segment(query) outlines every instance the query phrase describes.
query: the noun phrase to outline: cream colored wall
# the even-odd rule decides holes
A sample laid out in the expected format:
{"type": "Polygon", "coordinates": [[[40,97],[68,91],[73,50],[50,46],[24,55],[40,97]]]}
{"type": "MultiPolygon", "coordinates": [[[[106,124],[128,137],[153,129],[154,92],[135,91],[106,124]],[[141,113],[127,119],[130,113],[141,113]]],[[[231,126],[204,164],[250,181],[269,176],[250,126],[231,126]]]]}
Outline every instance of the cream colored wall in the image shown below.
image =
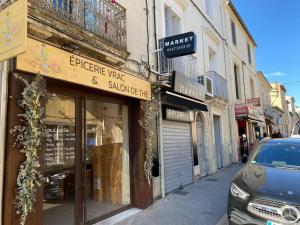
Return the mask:
{"type": "MultiPolygon", "coordinates": [[[[4,167],[5,147],[6,125],[6,119],[7,99],[7,92],[8,72],[8,63],[6,62],[0,62],[0,207],[2,210],[3,197],[3,193],[4,173],[4,167]]],[[[0,224],[2,224],[2,211],[1,209],[0,216],[0,224]]]]}
{"type": "Polygon", "coordinates": [[[283,93],[279,85],[273,83],[271,84],[272,88],[272,89],[270,93],[271,100],[272,106],[276,106],[282,110],[283,111],[285,111],[284,102],[286,100],[283,100],[283,93]]]}
{"type": "MultiPolygon", "coordinates": [[[[127,50],[130,54],[130,55],[125,66],[125,69],[138,75],[147,78],[148,76],[147,66],[148,60],[147,44],[148,40],[147,33],[146,4],[144,0],[130,0],[132,1],[124,0],[118,0],[119,4],[126,8],[127,24],[127,50]]],[[[152,53],[155,48],[154,34],[153,25],[153,14],[154,16],[152,1],[148,0],[149,24],[149,43],[150,55],[149,59],[151,68],[155,70],[155,61],[154,54],[152,53]]]]}
{"type": "Polygon", "coordinates": [[[224,109],[214,106],[210,106],[209,109],[208,118],[207,116],[209,127],[209,135],[208,140],[211,144],[211,150],[209,153],[211,163],[212,161],[211,168],[211,173],[215,173],[217,171],[217,167],[215,146],[214,127],[213,116],[215,115],[220,117],[221,133],[222,163],[224,167],[229,166],[232,161],[232,156],[233,152],[232,151],[230,133],[229,118],[227,108],[226,106],[224,109]]]}
{"type": "Polygon", "coordinates": [[[283,88],[281,84],[273,83],[271,83],[272,89],[270,93],[271,101],[272,105],[281,109],[283,117],[282,118],[282,133],[286,136],[290,135],[291,129],[290,121],[289,117],[288,106],[286,102],[285,94],[285,90],[283,88]]]}
{"type": "MultiPolygon", "coordinates": [[[[201,14],[199,10],[207,17],[206,13],[204,9],[204,1],[196,0],[194,1],[198,9],[193,5],[191,1],[182,1],[186,4],[181,4],[176,1],[167,0],[163,1],[157,1],[158,27],[158,39],[164,38],[166,35],[166,31],[164,19],[165,17],[164,6],[172,7],[171,8],[181,18],[182,22],[182,32],[194,31],[197,36],[197,51],[194,55],[198,60],[199,75],[203,75],[204,73],[208,71],[208,45],[215,46],[217,51],[218,65],[217,72],[226,79],[226,75],[224,67],[224,55],[222,38],[218,34],[201,14]]],[[[208,19],[215,27],[218,32],[223,36],[221,27],[220,10],[220,5],[219,1],[213,1],[214,9],[214,20],[208,19]]]]}
{"type": "Polygon", "coordinates": [[[246,102],[246,99],[254,97],[260,97],[259,87],[259,81],[256,72],[255,45],[252,42],[236,17],[228,5],[226,1],[222,1],[222,7],[224,12],[225,30],[225,36],[227,44],[226,48],[227,66],[229,85],[229,111],[232,117],[231,121],[232,141],[232,150],[236,160],[237,158],[237,147],[239,142],[237,121],[236,123],[234,105],[237,103],[241,103],[246,102]],[[234,64],[238,65],[239,71],[239,87],[240,99],[236,99],[235,87],[234,68],[234,64]],[[236,37],[237,45],[234,45],[232,40],[231,25],[231,20],[233,20],[235,24],[236,32],[236,37]],[[249,62],[248,57],[247,42],[251,48],[251,65],[249,62]],[[250,77],[254,83],[254,96],[251,96],[250,77]]]}
{"type": "Polygon", "coordinates": [[[259,96],[261,99],[261,106],[263,109],[271,106],[271,102],[270,93],[271,89],[272,89],[269,83],[264,79],[263,75],[259,73],[257,74],[258,76],[258,90],[259,96]]]}
{"type": "MultiPolygon", "coordinates": [[[[165,14],[164,9],[165,5],[171,8],[182,19],[182,32],[194,31],[197,36],[197,51],[194,55],[198,61],[198,74],[202,75],[209,71],[209,66],[208,47],[210,47],[216,52],[217,62],[216,72],[224,78],[227,79],[228,74],[226,68],[225,42],[224,40],[224,24],[222,8],[223,0],[217,1],[212,1],[213,12],[213,16],[211,19],[206,13],[204,0],[194,0],[196,6],[190,1],[176,1],[166,0],[157,2],[158,26],[158,38],[164,38],[166,35],[165,21],[164,23],[165,14]]],[[[230,131],[228,108],[216,108],[209,103],[209,112],[202,113],[205,125],[204,130],[204,146],[206,154],[209,158],[210,173],[214,173],[217,169],[216,164],[216,159],[213,132],[213,115],[221,115],[221,123],[222,129],[221,134],[224,165],[226,166],[230,164],[232,151],[230,131]]],[[[234,113],[232,110],[230,114],[234,113]]]]}

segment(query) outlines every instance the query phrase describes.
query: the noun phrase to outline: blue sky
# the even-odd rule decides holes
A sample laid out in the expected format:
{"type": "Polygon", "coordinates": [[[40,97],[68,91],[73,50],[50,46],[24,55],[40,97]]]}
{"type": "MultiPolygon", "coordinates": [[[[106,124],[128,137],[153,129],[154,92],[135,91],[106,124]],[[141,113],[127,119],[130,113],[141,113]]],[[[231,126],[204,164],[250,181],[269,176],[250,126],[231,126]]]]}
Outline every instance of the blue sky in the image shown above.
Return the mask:
{"type": "Polygon", "coordinates": [[[287,94],[295,97],[296,105],[300,106],[300,0],[233,0],[233,2],[253,36],[258,46],[256,50],[256,58],[257,70],[263,71],[265,75],[270,82],[279,82],[284,83],[288,93],[287,94]],[[295,82],[298,81],[297,83],[288,83],[291,82],[295,82]]]}

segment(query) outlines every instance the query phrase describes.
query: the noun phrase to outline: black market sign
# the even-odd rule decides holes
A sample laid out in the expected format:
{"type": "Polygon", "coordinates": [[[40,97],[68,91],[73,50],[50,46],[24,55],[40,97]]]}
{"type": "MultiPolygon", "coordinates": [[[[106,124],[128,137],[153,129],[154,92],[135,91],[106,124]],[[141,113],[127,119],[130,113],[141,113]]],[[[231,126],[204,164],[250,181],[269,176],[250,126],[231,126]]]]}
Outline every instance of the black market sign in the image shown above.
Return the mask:
{"type": "Polygon", "coordinates": [[[173,58],[192,54],[196,53],[197,43],[197,37],[195,33],[193,32],[187,32],[189,33],[185,33],[173,36],[167,37],[164,39],[163,48],[164,53],[165,57],[169,58],[173,58]]]}
{"type": "Polygon", "coordinates": [[[197,100],[204,101],[205,99],[206,87],[202,84],[197,81],[182,75],[175,74],[174,77],[174,92],[193,98],[197,100]]]}
{"type": "Polygon", "coordinates": [[[166,120],[170,120],[184,122],[194,122],[194,112],[190,110],[185,111],[176,109],[166,108],[165,109],[164,113],[164,117],[166,120]]]}

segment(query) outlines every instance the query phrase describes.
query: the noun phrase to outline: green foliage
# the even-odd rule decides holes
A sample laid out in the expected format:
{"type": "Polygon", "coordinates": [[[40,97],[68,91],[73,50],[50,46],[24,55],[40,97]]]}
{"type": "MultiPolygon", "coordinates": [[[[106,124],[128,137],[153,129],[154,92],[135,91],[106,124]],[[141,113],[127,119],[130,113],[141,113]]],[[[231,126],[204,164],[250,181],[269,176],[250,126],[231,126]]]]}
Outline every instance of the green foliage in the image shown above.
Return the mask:
{"type": "Polygon", "coordinates": [[[144,165],[144,170],[146,178],[148,182],[149,186],[151,186],[152,175],[153,161],[154,156],[152,148],[152,140],[154,133],[153,135],[152,124],[152,109],[151,102],[148,102],[148,101],[143,103],[141,107],[144,114],[143,116],[143,120],[138,122],[140,123],[140,126],[144,128],[145,134],[146,154],[144,165]]]}
{"type": "Polygon", "coordinates": [[[42,177],[39,171],[40,164],[38,160],[38,150],[41,146],[46,136],[46,131],[44,117],[44,108],[42,107],[41,100],[46,95],[46,91],[41,86],[42,77],[38,75],[31,83],[21,77],[17,76],[16,77],[25,83],[25,87],[22,93],[22,98],[17,104],[23,109],[23,113],[18,115],[22,125],[14,127],[11,132],[16,138],[14,146],[18,147],[21,152],[25,154],[25,161],[20,166],[17,178],[17,186],[15,203],[17,212],[20,216],[20,225],[24,225],[26,221],[27,216],[33,211],[36,200],[37,187],[41,185],[41,179],[42,177]]]}

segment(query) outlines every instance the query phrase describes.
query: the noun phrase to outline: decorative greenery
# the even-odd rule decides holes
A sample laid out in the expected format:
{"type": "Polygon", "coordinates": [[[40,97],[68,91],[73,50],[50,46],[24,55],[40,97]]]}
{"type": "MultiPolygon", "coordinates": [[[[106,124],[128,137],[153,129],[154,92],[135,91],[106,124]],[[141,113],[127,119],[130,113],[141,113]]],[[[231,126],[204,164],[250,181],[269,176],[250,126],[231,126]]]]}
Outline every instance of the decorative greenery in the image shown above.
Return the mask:
{"type": "Polygon", "coordinates": [[[153,161],[154,157],[155,157],[152,150],[152,139],[153,135],[152,126],[151,120],[152,122],[152,109],[151,102],[147,101],[148,102],[144,102],[141,106],[141,108],[144,114],[143,116],[143,120],[139,121],[140,125],[145,130],[145,134],[146,154],[146,158],[144,164],[144,170],[146,178],[148,182],[149,186],[151,186],[152,175],[153,161]]]}
{"type": "Polygon", "coordinates": [[[21,152],[25,154],[25,161],[21,164],[17,178],[17,184],[16,197],[15,201],[17,214],[20,215],[20,225],[24,225],[26,221],[27,216],[33,211],[36,200],[37,187],[41,185],[42,176],[39,172],[38,150],[41,146],[46,136],[46,131],[44,117],[44,109],[41,104],[41,100],[46,95],[46,91],[41,86],[42,77],[39,74],[31,83],[21,77],[16,75],[17,78],[24,82],[25,87],[22,93],[22,99],[17,103],[24,111],[23,113],[18,115],[22,124],[21,126],[16,126],[11,131],[15,136],[16,138],[14,146],[19,147],[21,152]]]}

